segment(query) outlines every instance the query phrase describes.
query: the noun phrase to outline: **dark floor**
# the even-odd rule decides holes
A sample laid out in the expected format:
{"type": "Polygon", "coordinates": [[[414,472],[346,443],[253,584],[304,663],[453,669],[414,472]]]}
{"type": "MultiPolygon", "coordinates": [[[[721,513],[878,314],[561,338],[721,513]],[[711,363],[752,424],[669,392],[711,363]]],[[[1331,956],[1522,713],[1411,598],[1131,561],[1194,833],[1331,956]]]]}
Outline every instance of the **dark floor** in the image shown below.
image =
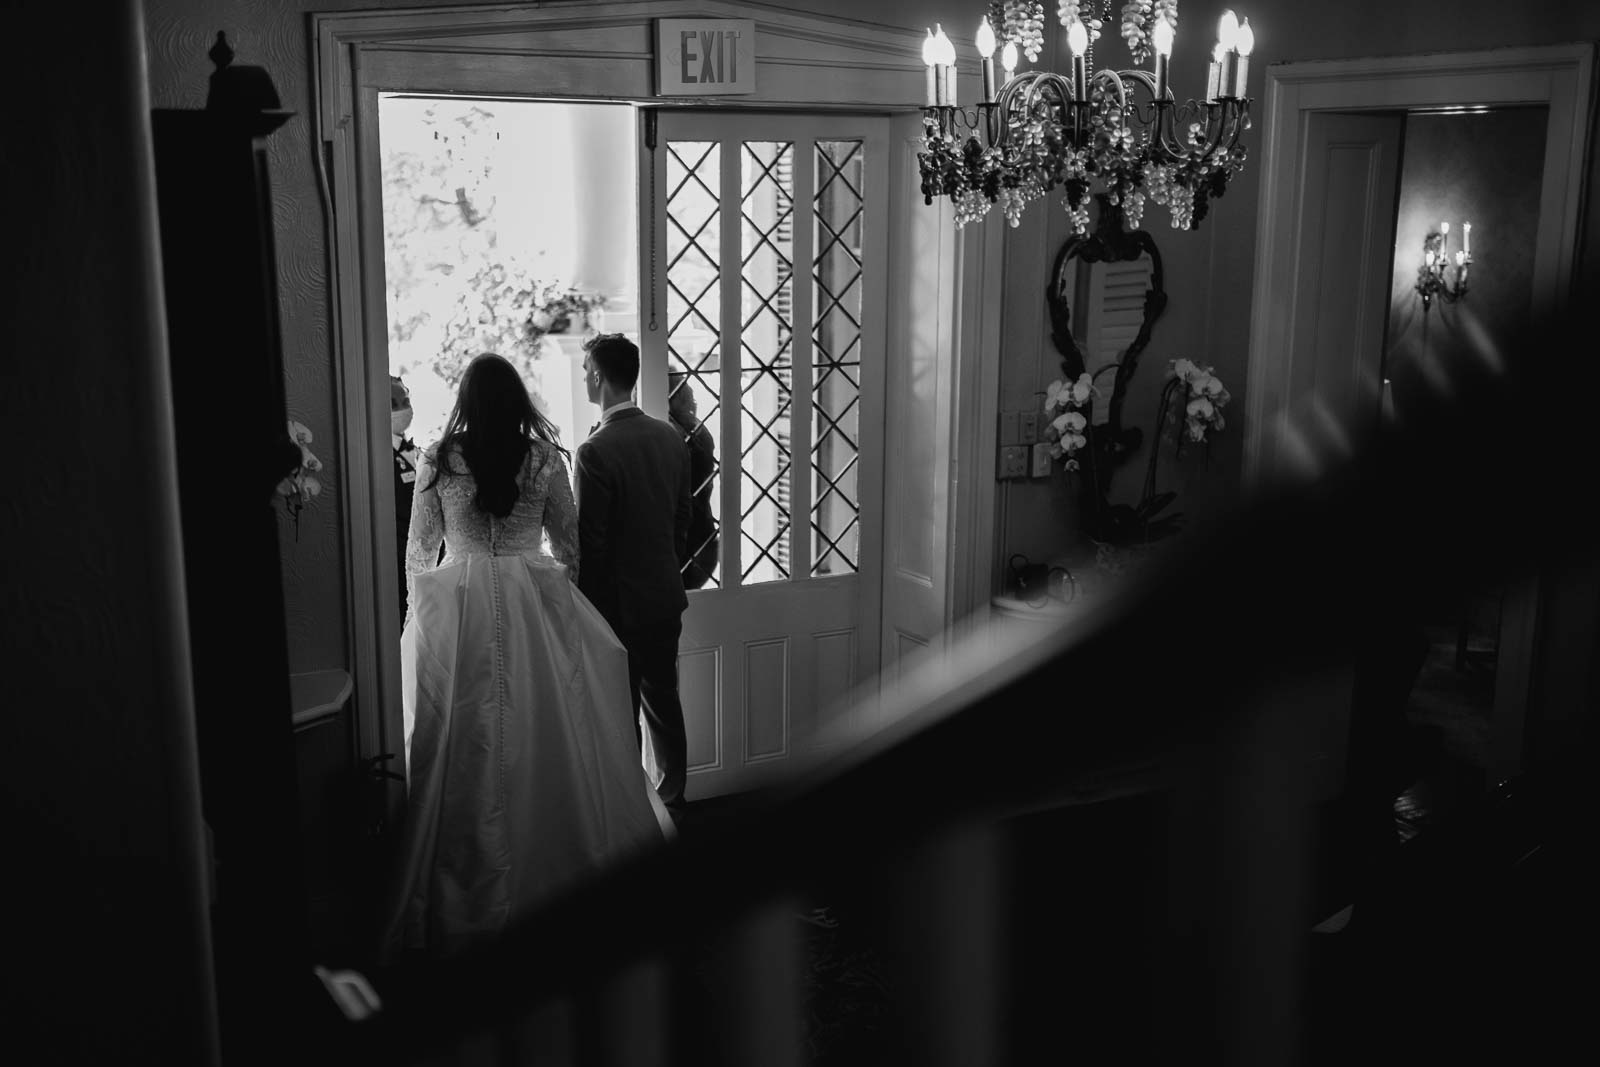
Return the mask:
{"type": "MultiPolygon", "coordinates": [[[[1360,1063],[1547,1063],[1589,1060],[1596,1040],[1586,1026],[1597,989],[1592,974],[1597,886],[1578,848],[1591,836],[1566,785],[1492,782],[1488,771],[1488,715],[1493,692],[1493,648],[1444,624],[1430,631],[1431,647],[1410,694],[1390,827],[1353,849],[1350,836],[1322,827],[1314,852],[1315,912],[1304,924],[1301,1027],[1306,1067],[1360,1063]],[[1313,923],[1336,916],[1335,932],[1314,932],[1313,923]]],[[[1120,801],[1035,814],[1009,821],[1008,942],[999,1006],[1003,1063],[1230,1063],[1209,999],[1212,989],[1227,988],[1240,961],[1203,947],[1178,917],[1206,923],[1206,908],[1175,900],[1172,798],[1153,792],[1120,801]]],[[[885,1066],[905,1062],[894,952],[884,943],[886,896],[874,875],[858,873],[822,886],[794,906],[794,928],[804,953],[802,1025],[807,1067],[885,1066]]],[[[716,1052],[718,1014],[736,994],[710,943],[680,962],[682,1014],[704,1021],[679,1051],[698,1067],[739,1067],[716,1052]]],[[[746,816],[759,799],[747,795],[692,801],[679,824],[684,838],[716,834],[746,816]]],[[[1332,828],[1344,817],[1335,806],[1325,817],[1332,828]]]]}
{"type": "MultiPolygon", "coordinates": [[[[1492,782],[1488,769],[1488,716],[1493,694],[1493,652],[1477,639],[1460,644],[1454,626],[1437,626],[1405,716],[1404,789],[1395,798],[1389,844],[1356,854],[1337,833],[1321,834],[1314,875],[1330,933],[1305,928],[1303,955],[1302,1064],[1567,1062],[1589,1060],[1598,1042],[1586,1023],[1597,987],[1588,961],[1595,944],[1595,881],[1578,850],[1585,834],[1566,787],[1492,782]]],[[[1010,1063],[1080,1062],[1229,1063],[1206,1010],[1204,984],[1230,981],[1227,974],[1176,975],[1172,962],[1197,957],[1171,925],[1169,815],[1159,794],[1015,820],[1010,973],[1004,1001],[1004,1042],[1010,1063]],[[1075,863],[1063,864],[1061,842],[1070,842],[1075,863]]],[[[806,1027],[812,1065],[894,1064],[894,980],[873,919],[869,888],[840,884],[812,913],[795,915],[808,952],[806,1027]]],[[[713,832],[739,815],[746,801],[733,796],[691,804],[684,833],[713,832]]]]}

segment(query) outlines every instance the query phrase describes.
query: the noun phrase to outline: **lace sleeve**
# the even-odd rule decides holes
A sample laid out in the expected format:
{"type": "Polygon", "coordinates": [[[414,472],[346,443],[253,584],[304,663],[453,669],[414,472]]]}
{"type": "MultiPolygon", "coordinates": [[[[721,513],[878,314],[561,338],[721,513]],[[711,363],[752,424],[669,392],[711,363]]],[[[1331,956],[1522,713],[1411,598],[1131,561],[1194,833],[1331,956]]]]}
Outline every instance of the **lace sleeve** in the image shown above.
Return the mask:
{"type": "Polygon", "coordinates": [[[418,454],[412,509],[405,554],[405,566],[407,590],[407,615],[408,619],[413,597],[414,576],[434,568],[437,562],[440,546],[444,539],[444,525],[443,512],[436,485],[430,486],[434,479],[435,457],[425,451],[418,454]]]}
{"type": "Polygon", "coordinates": [[[561,453],[552,448],[544,470],[547,481],[543,518],[544,529],[549,540],[552,557],[567,567],[570,579],[575,585],[578,580],[580,560],[577,512],[566,462],[561,453]]]}

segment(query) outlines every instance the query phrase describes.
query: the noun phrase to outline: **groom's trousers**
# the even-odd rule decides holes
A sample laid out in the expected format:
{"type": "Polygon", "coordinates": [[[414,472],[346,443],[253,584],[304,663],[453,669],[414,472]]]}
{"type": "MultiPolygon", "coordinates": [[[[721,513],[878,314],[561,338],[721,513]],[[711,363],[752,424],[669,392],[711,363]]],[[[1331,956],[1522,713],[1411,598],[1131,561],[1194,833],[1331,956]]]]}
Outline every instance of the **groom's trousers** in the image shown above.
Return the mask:
{"type": "Polygon", "coordinates": [[[638,713],[642,710],[649,729],[657,763],[663,775],[656,791],[667,806],[675,807],[683,804],[687,766],[687,742],[683,712],[678,691],[678,650],[682,624],[680,619],[668,624],[617,632],[628,654],[636,736],[642,748],[643,742],[638,713]]]}

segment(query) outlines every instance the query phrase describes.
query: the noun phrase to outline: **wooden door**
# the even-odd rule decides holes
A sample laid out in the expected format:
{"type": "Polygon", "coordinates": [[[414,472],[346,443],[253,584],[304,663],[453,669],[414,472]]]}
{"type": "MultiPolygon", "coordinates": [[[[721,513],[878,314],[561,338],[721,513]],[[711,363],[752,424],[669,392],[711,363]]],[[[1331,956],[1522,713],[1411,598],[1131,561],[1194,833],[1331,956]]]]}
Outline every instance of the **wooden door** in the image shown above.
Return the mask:
{"type": "Polygon", "coordinates": [[[876,674],[882,537],[887,119],[850,116],[693,111],[647,113],[641,179],[642,404],[664,418],[670,395],[687,391],[695,406],[688,423],[708,430],[716,459],[700,490],[709,497],[718,547],[703,586],[691,592],[680,651],[680,682],[689,740],[689,796],[695,799],[759,786],[794,755],[818,744],[853,686],[876,674]]]}
{"type": "MultiPolygon", "coordinates": [[[[1388,314],[1404,114],[1396,112],[1352,113],[1315,112],[1308,117],[1304,150],[1304,188],[1297,225],[1298,263],[1288,361],[1285,415],[1322,436],[1317,452],[1331,445],[1336,454],[1344,443],[1373,430],[1381,412],[1382,362],[1388,314]]],[[[1289,429],[1291,437],[1279,450],[1279,462],[1298,462],[1306,456],[1289,429]]]]}
{"type": "MultiPolygon", "coordinates": [[[[889,290],[888,392],[895,399],[886,412],[886,448],[895,459],[894,473],[885,486],[884,590],[881,652],[885,685],[892,685],[925,658],[943,651],[951,590],[949,568],[952,444],[951,434],[958,327],[959,238],[947,199],[926,207],[919,197],[906,197],[894,215],[889,254],[896,266],[889,290]]],[[[918,114],[893,119],[891,182],[911,191],[918,187],[917,155],[923,132],[918,114]]]]}
{"type": "MultiPolygon", "coordinates": [[[[1314,474],[1322,462],[1344,459],[1359,438],[1373,430],[1381,414],[1383,355],[1389,303],[1404,113],[1316,113],[1308,116],[1304,148],[1304,187],[1295,224],[1299,251],[1286,374],[1287,391],[1282,408],[1285,418],[1266,469],[1314,474]]],[[[1329,798],[1343,786],[1354,676],[1342,669],[1307,681],[1292,700],[1312,724],[1314,795],[1329,798]]]]}

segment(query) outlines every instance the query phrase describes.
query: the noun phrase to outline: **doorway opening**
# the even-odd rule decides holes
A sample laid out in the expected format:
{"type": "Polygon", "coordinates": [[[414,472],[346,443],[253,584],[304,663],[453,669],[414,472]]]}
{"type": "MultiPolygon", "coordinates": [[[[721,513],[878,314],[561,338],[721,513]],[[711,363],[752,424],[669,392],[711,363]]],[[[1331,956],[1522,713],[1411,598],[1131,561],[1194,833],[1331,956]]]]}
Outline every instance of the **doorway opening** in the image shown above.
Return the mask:
{"type": "Polygon", "coordinates": [[[484,352],[497,352],[517,366],[537,406],[559,428],[562,446],[575,448],[596,415],[584,393],[581,345],[594,332],[619,332],[638,342],[636,113],[631,105],[380,93],[379,110],[389,373],[408,389],[414,413],[407,435],[420,448],[435,442],[450,412],[461,375],[472,358],[484,352]]]}
{"type": "MultiPolygon", "coordinates": [[[[1526,237],[1539,231],[1549,106],[1420,108],[1401,115],[1404,142],[1395,215],[1392,279],[1382,361],[1386,414],[1402,416],[1414,392],[1441,389],[1472,364],[1503,364],[1505,352],[1516,351],[1516,332],[1529,317],[1534,296],[1534,245],[1526,237]],[[1427,286],[1424,275],[1445,280],[1442,290],[1427,286]]],[[[1496,770],[1491,735],[1500,662],[1502,619],[1508,584],[1468,586],[1445,602],[1427,604],[1422,622],[1427,645],[1406,713],[1416,738],[1418,782],[1396,806],[1403,833],[1441,816],[1492,784],[1496,770]]]]}

